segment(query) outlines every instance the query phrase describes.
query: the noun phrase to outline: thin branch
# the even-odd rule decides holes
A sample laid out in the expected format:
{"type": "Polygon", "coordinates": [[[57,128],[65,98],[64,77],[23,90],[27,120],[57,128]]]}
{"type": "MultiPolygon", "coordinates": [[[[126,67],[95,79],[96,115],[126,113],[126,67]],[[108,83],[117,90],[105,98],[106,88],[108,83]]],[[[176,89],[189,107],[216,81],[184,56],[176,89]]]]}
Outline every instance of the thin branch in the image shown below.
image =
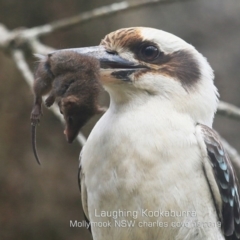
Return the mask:
{"type": "Polygon", "coordinates": [[[81,23],[85,23],[91,20],[102,17],[129,10],[147,5],[157,4],[162,3],[172,2],[187,1],[185,0],[136,0],[134,1],[124,1],[117,3],[112,4],[105,6],[100,7],[89,11],[84,12],[74,16],[57,21],[35,28],[35,36],[39,36],[47,34],[50,32],[53,32],[57,30],[76,25],[81,23]]]}
{"type": "Polygon", "coordinates": [[[33,86],[34,77],[25,59],[23,52],[20,50],[13,50],[12,55],[13,60],[14,60],[17,67],[19,69],[28,85],[31,87],[33,86]]]}
{"type": "MultiPolygon", "coordinates": [[[[12,53],[12,57],[18,69],[19,69],[28,85],[32,88],[34,79],[33,73],[31,71],[25,59],[23,51],[19,50],[13,50],[12,53]]],[[[63,124],[64,122],[63,116],[60,113],[58,108],[55,105],[50,108],[50,109],[61,121],[63,124]]],[[[82,133],[79,133],[78,137],[77,138],[78,142],[82,145],[81,146],[85,145],[86,139],[82,133]]]]}
{"type": "MultiPolygon", "coordinates": [[[[143,7],[141,6],[163,3],[179,2],[186,1],[191,1],[189,0],[136,0],[134,1],[123,1],[118,3],[114,3],[109,5],[100,7],[89,11],[84,12],[74,16],[60,20],[47,24],[29,29],[17,29],[13,31],[8,35],[8,39],[5,39],[5,43],[17,39],[21,42],[27,42],[32,39],[44,35],[51,33],[58,30],[67,28],[72,27],[79,24],[88,22],[88,21],[113,14],[138,8],[143,7]]],[[[1,46],[1,40],[0,43],[1,46]]]]}
{"type": "Polygon", "coordinates": [[[229,118],[235,119],[236,120],[240,120],[240,108],[236,107],[235,105],[231,104],[221,101],[220,100],[218,107],[217,114],[220,115],[225,116],[229,118]]]}
{"type": "Polygon", "coordinates": [[[29,42],[32,53],[35,53],[45,55],[49,54],[49,53],[54,51],[55,49],[46,45],[42,44],[37,38],[33,38],[30,42],[30,44],[29,42]]]}

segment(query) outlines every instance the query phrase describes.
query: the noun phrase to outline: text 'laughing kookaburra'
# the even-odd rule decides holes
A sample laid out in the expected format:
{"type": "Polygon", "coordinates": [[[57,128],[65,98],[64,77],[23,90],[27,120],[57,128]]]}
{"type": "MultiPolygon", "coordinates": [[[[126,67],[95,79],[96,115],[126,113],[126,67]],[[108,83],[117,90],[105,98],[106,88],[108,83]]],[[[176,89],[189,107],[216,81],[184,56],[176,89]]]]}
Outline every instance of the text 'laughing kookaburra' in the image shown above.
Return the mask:
{"type": "Polygon", "coordinates": [[[93,240],[195,240],[240,239],[240,215],[238,182],[235,176],[233,168],[216,132],[211,128],[218,101],[218,94],[213,82],[213,72],[206,59],[191,45],[171,34],[151,28],[136,27],[118,30],[107,35],[101,42],[100,46],[74,49],[71,50],[84,54],[96,57],[100,62],[101,82],[110,96],[110,107],[93,129],[81,153],[79,176],[83,208],[86,218],[90,221],[93,240]]]}

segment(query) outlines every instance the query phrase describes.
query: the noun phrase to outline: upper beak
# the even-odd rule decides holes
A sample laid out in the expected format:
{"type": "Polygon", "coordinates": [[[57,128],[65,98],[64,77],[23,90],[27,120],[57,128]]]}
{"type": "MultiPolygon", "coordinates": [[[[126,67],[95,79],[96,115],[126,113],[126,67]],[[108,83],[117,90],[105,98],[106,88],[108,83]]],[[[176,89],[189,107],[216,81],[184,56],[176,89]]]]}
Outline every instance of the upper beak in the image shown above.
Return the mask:
{"type": "MultiPolygon", "coordinates": [[[[103,46],[91,46],[93,47],[74,48],[58,50],[56,51],[74,51],[80,54],[81,54],[94,57],[98,59],[100,63],[101,72],[109,71],[109,69],[112,76],[121,80],[130,81],[129,77],[134,71],[142,69],[147,67],[136,63],[123,58],[116,53],[110,52],[106,50],[103,46]]],[[[54,54],[54,51],[53,53],[50,54],[54,54]]]]}

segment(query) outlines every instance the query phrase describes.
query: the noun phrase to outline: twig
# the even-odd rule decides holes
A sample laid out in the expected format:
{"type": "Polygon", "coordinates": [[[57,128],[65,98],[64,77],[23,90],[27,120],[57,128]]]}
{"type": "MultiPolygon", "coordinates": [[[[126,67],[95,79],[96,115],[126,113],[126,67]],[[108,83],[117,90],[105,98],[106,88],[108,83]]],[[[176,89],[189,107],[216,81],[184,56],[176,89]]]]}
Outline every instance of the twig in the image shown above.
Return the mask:
{"type": "MultiPolygon", "coordinates": [[[[31,71],[25,59],[23,51],[19,50],[13,50],[12,53],[12,58],[13,58],[18,69],[19,69],[28,85],[31,87],[32,87],[34,79],[33,73],[31,71]]],[[[64,120],[61,114],[60,113],[58,108],[55,105],[50,108],[50,110],[61,120],[64,124],[64,120]]],[[[85,145],[86,139],[82,133],[79,133],[78,137],[77,138],[78,142],[82,145],[81,146],[85,145]]]]}
{"type": "Polygon", "coordinates": [[[240,108],[237,107],[232,104],[230,104],[222,101],[220,102],[219,103],[217,113],[218,114],[223,116],[227,116],[228,117],[236,120],[240,120],[240,108]]]}
{"type": "Polygon", "coordinates": [[[32,87],[34,79],[34,77],[25,59],[23,52],[20,50],[13,50],[12,53],[12,57],[15,62],[16,65],[18,69],[19,69],[28,85],[31,87],[32,87]]]}
{"type": "Polygon", "coordinates": [[[44,25],[33,29],[35,31],[33,35],[38,36],[44,35],[57,30],[83,23],[90,21],[90,20],[105,16],[132,9],[141,7],[145,5],[157,4],[161,2],[163,3],[172,2],[187,1],[185,0],[136,0],[134,1],[124,1],[117,3],[112,4],[105,6],[100,7],[92,10],[81,13],[72,17],[67,18],[44,25]]]}
{"type": "Polygon", "coordinates": [[[37,38],[34,38],[30,43],[31,51],[34,53],[45,55],[49,54],[49,53],[54,51],[55,49],[46,45],[42,44],[37,38]]]}
{"type": "Polygon", "coordinates": [[[129,10],[147,5],[163,3],[177,2],[184,1],[190,1],[188,0],[135,0],[133,1],[124,1],[104,6],[88,11],[79,14],[71,17],[60,20],[47,24],[29,29],[16,29],[12,31],[7,35],[5,35],[4,41],[0,41],[0,47],[5,47],[11,42],[15,41],[21,44],[21,43],[26,42],[30,43],[32,39],[36,39],[40,36],[48,34],[58,30],[71,27],[81,23],[84,23],[94,19],[114,14],[120,12],[129,10]]]}

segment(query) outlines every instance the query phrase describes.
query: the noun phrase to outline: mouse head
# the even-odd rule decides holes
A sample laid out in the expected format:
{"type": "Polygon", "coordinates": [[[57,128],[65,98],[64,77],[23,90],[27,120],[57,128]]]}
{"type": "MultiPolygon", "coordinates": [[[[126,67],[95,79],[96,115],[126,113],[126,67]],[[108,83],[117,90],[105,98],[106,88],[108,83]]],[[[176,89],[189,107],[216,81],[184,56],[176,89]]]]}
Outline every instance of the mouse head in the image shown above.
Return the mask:
{"type": "Polygon", "coordinates": [[[60,105],[60,110],[64,116],[64,118],[66,122],[66,126],[64,132],[66,136],[67,141],[70,143],[74,142],[73,141],[77,136],[80,130],[89,119],[91,115],[88,110],[85,106],[81,104],[80,99],[77,97],[72,95],[61,99],[60,105]]]}

